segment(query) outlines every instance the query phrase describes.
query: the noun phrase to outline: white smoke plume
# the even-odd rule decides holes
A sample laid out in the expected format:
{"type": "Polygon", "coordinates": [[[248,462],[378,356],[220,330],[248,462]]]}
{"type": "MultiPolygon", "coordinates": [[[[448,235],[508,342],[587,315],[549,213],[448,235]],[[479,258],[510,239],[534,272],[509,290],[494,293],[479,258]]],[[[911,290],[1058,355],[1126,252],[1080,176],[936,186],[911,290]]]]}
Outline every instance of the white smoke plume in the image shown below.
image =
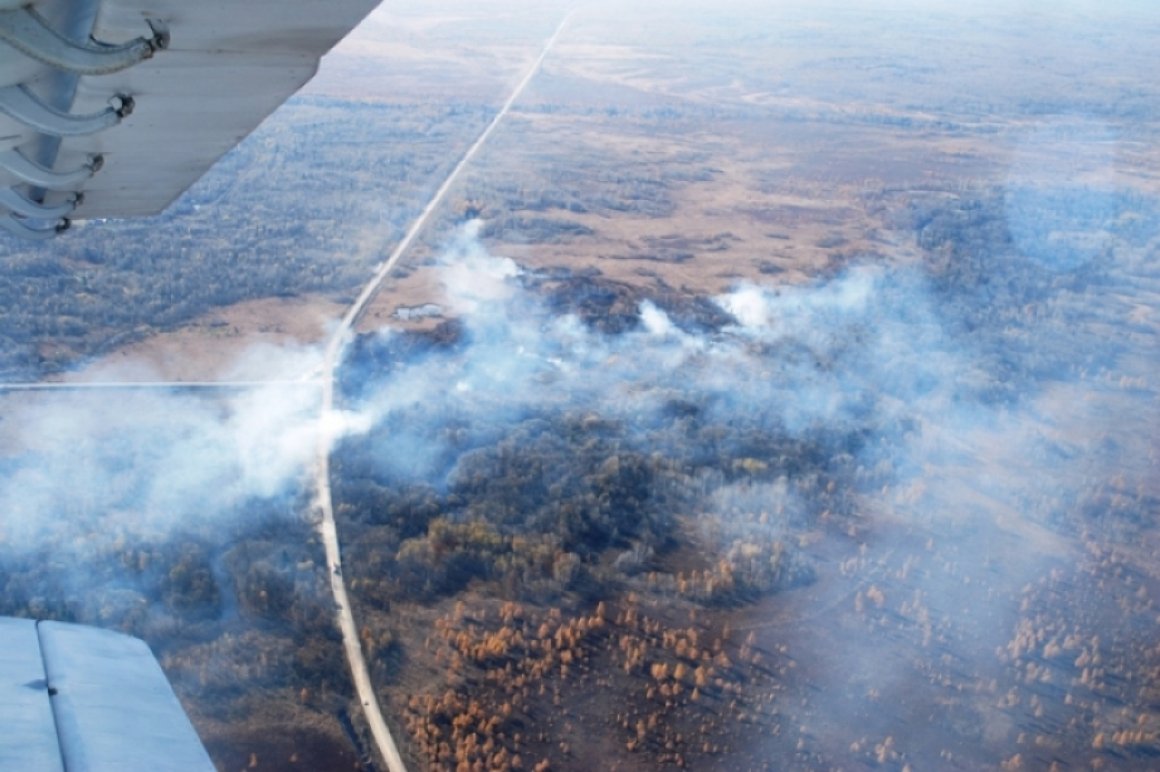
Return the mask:
{"type": "MultiPolygon", "coordinates": [[[[1116,242],[1103,256],[1078,266],[1086,274],[1036,270],[1036,263],[952,265],[953,282],[922,266],[857,264],[835,276],[796,286],[741,285],[712,301],[730,322],[703,325],[657,298],[640,300],[634,325],[617,335],[600,332],[580,312],[548,303],[551,281],[486,252],[473,224],[457,237],[442,261],[442,306],[458,314],[458,331],[448,339],[393,356],[405,333],[389,330],[360,339],[342,371],[348,411],[327,418],[342,426],[347,440],[363,444],[379,478],[442,492],[452,489],[474,449],[491,447],[528,419],[564,412],[613,422],[625,446],[707,470],[718,460],[748,468],[774,470],[755,483],[705,473],[702,501],[708,535],[727,548],[755,530],[779,536],[810,517],[809,480],[796,479],[794,459],[761,457],[770,439],[822,455],[815,468],[829,468],[854,504],[872,555],[890,555],[889,523],[947,539],[936,559],[955,568],[954,581],[929,575],[918,585],[927,605],[970,632],[974,654],[1003,645],[1017,610],[1016,591],[1048,562],[1067,554],[1077,512],[1101,481],[1119,473],[1123,490],[1146,490],[1155,478],[1155,331],[1141,322],[1124,335],[1153,281],[1139,243],[1116,242]],[[990,571],[985,591],[977,580],[981,570],[990,571]],[[712,435],[714,447],[689,446],[712,435]]],[[[0,466],[0,544],[6,551],[57,551],[78,592],[99,545],[228,530],[246,514],[246,502],[300,494],[316,447],[318,393],[313,387],[273,386],[222,398],[183,393],[38,395],[6,411],[7,442],[0,466]]],[[[903,688],[897,669],[880,664],[879,651],[851,646],[844,661],[880,694],[903,688]]],[[[288,374],[309,371],[319,352],[263,349],[238,371],[288,374]]],[[[1035,234],[1020,232],[1015,247],[1026,251],[1035,234]]],[[[841,681],[820,686],[842,693],[841,681]]]]}

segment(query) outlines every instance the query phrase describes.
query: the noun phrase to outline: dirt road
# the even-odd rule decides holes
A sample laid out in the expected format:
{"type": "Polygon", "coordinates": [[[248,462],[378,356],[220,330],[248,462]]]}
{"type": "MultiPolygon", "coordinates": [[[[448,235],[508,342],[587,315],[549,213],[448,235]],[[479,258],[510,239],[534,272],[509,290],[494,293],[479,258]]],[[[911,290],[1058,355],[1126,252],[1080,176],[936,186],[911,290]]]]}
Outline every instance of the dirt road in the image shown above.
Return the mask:
{"type": "Polygon", "coordinates": [[[559,25],[533,64],[493,119],[456,165],[388,258],[381,266],[350,307],[328,345],[320,377],[323,390],[315,478],[319,516],[317,527],[323,541],[333,596],[336,602],[345,651],[358,697],[379,753],[391,772],[404,772],[405,766],[383,717],[368,671],[342,573],[341,554],[335,521],[329,475],[329,453],[334,440],[333,423],[327,419],[335,408],[335,375],[353,328],[382,284],[425,226],[463,171],[499,125],[539,70],[571,18],[570,13],[559,25]]]}

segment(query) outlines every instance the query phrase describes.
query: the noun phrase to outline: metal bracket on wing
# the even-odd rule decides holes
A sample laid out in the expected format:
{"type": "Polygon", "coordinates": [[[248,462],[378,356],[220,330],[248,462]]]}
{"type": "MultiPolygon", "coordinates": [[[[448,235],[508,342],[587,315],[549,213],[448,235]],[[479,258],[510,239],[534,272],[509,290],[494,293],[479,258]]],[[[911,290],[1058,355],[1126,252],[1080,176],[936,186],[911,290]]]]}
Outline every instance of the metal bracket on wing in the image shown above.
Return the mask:
{"type": "Polygon", "coordinates": [[[83,200],[83,195],[79,193],[72,194],[65,202],[54,205],[45,205],[29,199],[12,189],[8,188],[0,188],[0,205],[20,216],[41,220],[58,219],[72,212],[83,200]]]}
{"type": "Polygon", "coordinates": [[[65,26],[58,29],[34,9],[35,0],[0,0],[0,63],[10,77],[0,89],[0,112],[43,136],[31,138],[27,133],[13,136],[25,150],[9,145],[0,150],[0,168],[20,181],[12,188],[0,189],[0,229],[28,239],[47,239],[70,226],[65,216],[79,206],[83,196],[78,192],[63,203],[45,205],[52,192],[79,188],[103,166],[103,156],[93,155],[79,168],[55,170],[63,138],[91,135],[117,125],[134,110],[134,98],[121,93],[112,97],[106,110],[76,115],[63,108],[72,103],[81,77],[117,73],[148,59],[169,46],[170,36],[166,22],[146,19],[151,35],[115,45],[94,39],[92,31],[98,0],[83,3],[67,0],[65,26]],[[27,85],[36,75],[40,64],[59,72],[46,81],[50,86],[32,91],[27,85]],[[27,184],[27,192],[16,189],[27,184]]]}
{"type": "Polygon", "coordinates": [[[27,198],[13,189],[5,188],[0,190],[0,206],[10,211],[0,216],[0,228],[21,238],[35,240],[47,240],[70,227],[70,221],[64,216],[75,210],[83,201],[83,193],[75,193],[64,202],[54,205],[45,205],[27,198]]]}
{"type": "Polygon", "coordinates": [[[70,221],[66,219],[60,219],[50,224],[45,228],[36,228],[24,221],[16,218],[11,215],[2,215],[0,219],[0,229],[4,230],[23,239],[39,241],[51,239],[70,227],[70,221]]]}
{"type": "Polygon", "coordinates": [[[166,30],[151,22],[150,26],[154,33],[152,38],[138,38],[123,44],[111,45],[95,41],[80,43],[72,41],[50,27],[44,18],[30,7],[14,10],[0,11],[0,40],[32,58],[53,67],[83,75],[101,75],[120,71],[151,57],[158,50],[167,47],[170,39],[166,30]]]}
{"type": "Polygon", "coordinates": [[[0,88],[0,111],[36,130],[46,134],[59,137],[88,135],[114,126],[131,113],[134,105],[133,99],[128,96],[116,96],[111,101],[110,107],[100,112],[82,115],[76,115],[58,110],[46,104],[21,85],[0,88]]]}
{"type": "Polygon", "coordinates": [[[0,168],[5,169],[16,177],[32,185],[49,190],[63,190],[77,187],[93,176],[103,165],[104,160],[102,155],[93,155],[86,164],[70,171],[59,171],[48,169],[29,159],[17,149],[0,152],[0,168]]]}

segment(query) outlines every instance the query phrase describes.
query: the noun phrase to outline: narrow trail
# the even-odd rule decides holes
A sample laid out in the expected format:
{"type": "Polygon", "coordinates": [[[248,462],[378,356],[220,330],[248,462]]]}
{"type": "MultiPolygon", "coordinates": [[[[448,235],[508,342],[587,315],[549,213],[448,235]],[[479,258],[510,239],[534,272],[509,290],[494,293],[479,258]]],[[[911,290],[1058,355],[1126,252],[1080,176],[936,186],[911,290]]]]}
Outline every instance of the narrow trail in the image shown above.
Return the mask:
{"type": "Polygon", "coordinates": [[[335,375],[353,328],[400,259],[408,250],[467,166],[506,116],[538,72],[572,17],[571,12],[561,22],[544,46],[540,54],[492,120],[455,166],[388,258],[379,268],[347,311],[327,347],[320,377],[322,389],[315,477],[318,514],[318,531],[323,540],[332,592],[337,608],[344,647],[357,695],[376,746],[390,772],[405,772],[405,765],[382,714],[362,650],[342,571],[342,564],[330,484],[329,452],[334,440],[333,422],[327,420],[335,408],[335,375]]]}

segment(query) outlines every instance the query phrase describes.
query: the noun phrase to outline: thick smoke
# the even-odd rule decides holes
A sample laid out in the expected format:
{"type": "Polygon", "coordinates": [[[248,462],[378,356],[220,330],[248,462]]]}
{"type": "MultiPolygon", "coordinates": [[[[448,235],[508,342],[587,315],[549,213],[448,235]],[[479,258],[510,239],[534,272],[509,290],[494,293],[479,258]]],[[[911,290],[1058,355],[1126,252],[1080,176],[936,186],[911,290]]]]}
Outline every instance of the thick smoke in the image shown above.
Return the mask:
{"type": "MultiPolygon", "coordinates": [[[[1077,381],[1084,367],[1100,363],[1125,342],[1086,337],[1053,321],[1000,330],[995,308],[1020,301],[982,284],[1007,282],[1000,292],[1023,292],[1057,317],[1092,317],[1102,290],[1033,281],[1007,269],[993,277],[933,276],[919,266],[856,264],[835,277],[795,287],[744,283],[713,301],[732,321],[714,327],[672,317],[654,301],[642,301],[634,327],[621,335],[603,335],[575,313],[556,314],[511,260],[489,255],[476,238],[477,223],[465,229],[447,251],[442,265],[443,305],[461,321],[455,340],[376,370],[353,362],[343,377],[358,406],[339,422],[354,431],[376,424],[390,430],[373,433],[379,464],[406,480],[446,487],[462,448],[482,446],[528,415],[550,411],[588,411],[630,427],[630,441],[693,456],[672,433],[671,411],[677,401],[695,406],[700,422],[751,428],[785,437],[857,441],[858,466],[892,469],[891,485],[904,486],[934,467],[948,468],[968,459],[990,459],[988,479],[1010,502],[1032,500],[1049,488],[1056,499],[1075,498],[1073,466],[1050,439],[1062,406],[1078,421],[1088,388],[1077,381]]],[[[5,544],[30,548],[49,543],[91,544],[94,540],[217,527],[249,499],[277,497],[301,482],[314,449],[317,391],[305,385],[278,385],[210,399],[194,394],[146,392],[39,395],[8,411],[9,452],[0,484],[5,544]]],[[[299,378],[317,365],[317,351],[265,348],[238,363],[239,377],[299,378]]],[[[931,479],[923,479],[920,511],[952,517],[960,507],[934,503],[931,479]]],[[[984,470],[961,468],[945,485],[971,485],[984,470]]],[[[1014,245],[1025,252],[1034,235],[1017,223],[1014,245]]],[[[1005,198],[1009,209],[1031,193],[1016,191],[1005,198]]],[[[385,330],[379,334],[382,346],[401,333],[385,330]]],[[[99,379],[125,380],[124,372],[104,372],[99,379]]],[[[731,432],[723,441],[743,444],[742,432],[731,432]]],[[[999,268],[980,257],[979,273],[999,268]]]]}
{"type": "MultiPolygon", "coordinates": [[[[310,576],[323,569],[296,570],[296,562],[318,560],[306,543],[309,487],[319,424],[320,387],[305,377],[316,374],[321,352],[308,348],[263,346],[252,349],[226,375],[226,379],[273,381],[270,385],[215,389],[118,388],[7,394],[0,473],[0,584],[5,587],[5,613],[59,618],[126,629],[159,644],[169,640],[172,625],[209,618],[227,622],[237,612],[237,595],[269,590],[285,582],[303,584],[305,605],[327,604],[310,576]],[[299,542],[270,555],[279,533],[291,534],[299,542]],[[249,559],[229,556],[244,541],[249,559]]],[[[86,379],[96,383],[156,382],[160,379],[141,364],[88,370],[86,379]]],[[[357,429],[358,416],[335,414],[333,437],[357,429]]]]}
{"type": "MultiPolygon", "coordinates": [[[[1138,220],[1156,221],[1141,201],[1100,191],[1049,191],[1026,185],[958,206],[941,200],[914,213],[925,258],[913,263],[855,262],[838,274],[793,287],[743,283],[712,301],[722,315],[711,320],[658,296],[638,302],[634,319],[609,335],[588,302],[608,287],[525,271],[487,253],[468,229],[448,252],[444,307],[467,310],[456,322],[425,338],[386,330],[348,362],[346,390],[376,421],[362,442],[374,468],[359,473],[399,490],[420,486],[435,493],[444,517],[468,521],[484,516],[463,494],[480,492],[479,475],[514,476],[526,490],[567,477],[537,466],[536,452],[518,453],[519,443],[539,436],[535,429],[513,430],[561,414],[578,415],[624,450],[669,461],[692,482],[675,505],[699,523],[700,546],[735,562],[771,539],[787,538],[786,552],[830,517],[846,518],[852,539],[826,553],[800,553],[794,577],[856,575],[861,584],[820,581],[799,610],[791,592],[780,602],[793,647],[808,662],[816,720],[809,729],[824,747],[847,747],[857,726],[882,738],[901,723],[914,733],[927,719],[887,710],[868,720],[866,696],[923,709],[946,698],[894,642],[909,633],[917,650],[958,662],[982,690],[1026,609],[1022,593],[1053,569],[1076,564],[1090,532],[1107,541],[1129,538],[1134,515],[1122,520],[1104,505],[1111,501],[1147,502],[1155,471],[1154,331],[1144,326],[1126,329],[1152,279],[1143,259],[1151,243],[1138,220]],[[877,636],[816,621],[839,608],[847,625],[867,606],[904,631],[877,636]],[[1095,229],[1102,233],[1099,250],[1068,234],[1095,229]],[[1043,260],[1066,242],[1068,258],[1045,268],[1043,260]],[[1041,223],[1031,226],[1023,218],[1034,201],[1041,223]],[[570,288],[568,302],[558,303],[560,285],[570,288]],[[838,648],[833,635],[855,637],[838,648]]],[[[651,548],[633,541],[615,563],[628,574],[650,564],[651,548]]],[[[990,721],[993,701],[961,709],[964,723],[990,721]]],[[[988,729],[993,748],[1010,749],[1017,733],[988,729]]]]}
{"type": "MultiPolygon", "coordinates": [[[[338,469],[400,490],[419,486],[442,498],[446,517],[469,520],[480,513],[455,493],[484,486],[487,454],[515,452],[523,438],[549,444],[559,415],[571,416],[572,448],[598,442],[664,462],[687,477],[679,502],[684,514],[702,514],[704,543],[716,549],[743,551],[748,539],[805,530],[835,510],[871,543],[869,555],[888,555],[897,545],[877,524],[900,524],[949,543],[942,563],[967,566],[951,580],[929,577],[917,586],[929,605],[977,638],[980,653],[1002,645],[1014,619],[1016,590],[1066,551],[1107,478],[1118,473],[1120,490],[1145,490],[1155,474],[1155,341],[1140,290],[1154,280],[1145,258],[1154,234],[1101,192],[1064,194],[1015,186],[989,206],[932,208],[915,214],[925,263],[855,262],[837,275],[790,287],[741,283],[705,307],[642,295],[614,334],[601,328],[602,285],[526,270],[485,250],[472,223],[450,245],[440,265],[448,321],[426,336],[386,329],[358,340],[340,375],[350,412],[335,416],[363,466],[338,469]],[[1057,226],[1045,231],[1021,215],[1033,204],[1054,214],[1057,226]],[[1068,224],[1102,233],[1098,247],[1070,240],[1068,224]],[[1069,258],[1045,270],[1042,257],[1065,241],[1069,258]],[[970,580],[990,571],[986,592],[970,580]],[[967,244],[964,234],[983,234],[982,244],[967,244]]],[[[12,396],[5,417],[7,453],[0,469],[0,546],[6,555],[51,555],[62,592],[84,593],[100,557],[127,542],[229,532],[252,515],[254,502],[277,502],[278,517],[297,518],[316,441],[318,391],[306,384],[245,389],[228,396],[145,392],[12,396]]],[[[317,351],[265,349],[239,365],[239,372],[293,379],[317,367],[317,351]]],[[[896,681],[892,667],[868,664],[876,652],[851,650],[847,663],[874,673],[866,687],[887,695],[896,681]]],[[[648,563],[650,552],[630,545],[617,565],[648,563]]],[[[533,471],[525,483],[552,488],[533,471]]]]}
{"type": "MultiPolygon", "coordinates": [[[[365,346],[392,352],[370,366],[357,356],[346,374],[348,391],[358,395],[361,407],[392,428],[379,433],[378,463],[406,479],[443,487],[449,483],[458,448],[480,446],[514,422],[544,411],[586,411],[625,425],[627,438],[643,449],[697,455],[674,434],[671,413],[678,401],[695,407],[700,423],[748,428],[783,438],[870,438],[874,445],[860,450],[862,462],[889,463],[900,470],[918,468],[907,447],[926,423],[983,425],[996,417],[981,414],[996,376],[953,335],[931,302],[935,291],[917,268],[857,264],[836,277],[801,286],[765,287],[748,282],[713,300],[729,321],[709,327],[669,315],[652,299],[639,302],[637,323],[623,334],[605,335],[576,313],[557,314],[535,288],[539,277],[522,275],[509,259],[489,256],[468,229],[448,252],[444,269],[445,306],[464,310],[452,340],[420,350],[394,347],[400,333],[388,330],[365,346]]],[[[726,432],[726,442],[743,443],[743,431],[726,432]]]]}
{"type": "MultiPolygon", "coordinates": [[[[318,386],[313,382],[222,390],[212,396],[189,390],[136,389],[40,394],[7,412],[9,454],[0,484],[3,518],[0,524],[5,545],[27,548],[54,541],[67,532],[82,543],[133,536],[159,538],[184,530],[200,531],[223,526],[247,500],[278,497],[299,483],[312,460],[318,420],[318,386]]],[[[124,383],[123,372],[103,373],[124,383]]],[[[356,422],[339,417],[340,426],[356,422]]]]}
{"type": "MultiPolygon", "coordinates": [[[[1136,278],[1106,263],[1084,272],[1039,270],[1038,255],[1046,249],[1019,219],[1014,220],[1013,252],[964,256],[947,272],[928,265],[854,264],[837,276],[798,286],[762,286],[748,282],[713,300],[731,321],[711,326],[672,316],[651,300],[640,301],[636,321],[624,334],[606,335],[576,313],[559,313],[544,300],[543,277],[523,274],[511,260],[489,255],[475,237],[478,223],[465,229],[446,253],[442,267],[446,307],[454,311],[460,326],[439,346],[393,348],[400,333],[386,329],[364,347],[391,351],[385,360],[354,356],[344,382],[370,420],[391,429],[375,433],[378,463],[407,480],[447,487],[460,449],[484,445],[527,416],[548,411],[586,411],[628,426],[627,437],[647,449],[696,455],[672,431],[671,412],[676,401],[695,406],[700,421],[726,427],[746,426],[784,438],[858,439],[858,465],[891,470],[885,482],[902,488],[922,477],[922,507],[912,495],[906,508],[927,518],[960,516],[959,495],[935,503],[931,470],[951,475],[947,485],[980,487],[1014,505],[1048,495],[1060,501],[1079,496],[1074,471],[1059,424],[1065,413],[1073,429],[1099,385],[1082,383],[1092,367],[1120,366],[1147,353],[1100,324],[1116,312],[1100,307],[1136,278]]],[[[1004,197],[1009,210],[1035,192],[1017,188],[1004,197]]],[[[1123,243],[1122,259],[1129,269],[1138,252],[1123,243]]],[[[1085,204],[1070,200],[1059,216],[1069,218],[1085,204]]],[[[1116,213],[1084,211],[1107,226],[1116,213]]],[[[1125,429],[1115,417],[1101,425],[1104,432],[1125,429]]],[[[1049,510],[1038,507],[1023,514],[1051,518],[1049,510]]],[[[743,432],[732,431],[725,441],[743,443],[743,432]]],[[[919,237],[934,237],[931,225],[919,237]]]]}
{"type": "MultiPolygon", "coordinates": [[[[455,323],[425,337],[388,330],[362,342],[343,371],[346,392],[375,428],[355,441],[359,462],[345,472],[400,490],[417,486],[444,498],[439,508],[451,519],[470,520],[482,516],[470,499],[483,494],[474,480],[516,464],[539,470],[524,474],[524,484],[549,489],[563,478],[519,445],[567,428],[534,428],[562,414],[597,420],[617,448],[667,460],[701,492],[679,498],[681,511],[706,511],[707,545],[724,550],[808,527],[828,509],[872,524],[876,517],[954,536],[957,550],[999,558],[998,543],[1011,534],[1034,541],[1002,582],[1012,592],[1061,551],[1049,528],[1074,531],[1076,513],[1120,461],[1113,452],[1094,453],[1092,437],[1119,434],[1112,445],[1149,445],[1125,415],[1090,410],[1099,390],[1076,380],[1084,362],[1113,363],[1122,344],[1100,332],[1102,287],[1121,283],[1109,265],[1086,273],[1032,271],[1018,253],[966,255],[952,265],[856,263],[837,275],[794,287],[743,283],[714,300],[716,318],[665,305],[661,298],[640,300],[625,330],[612,335],[599,328],[604,317],[584,309],[605,288],[564,280],[570,295],[559,303],[558,277],[521,272],[509,259],[489,255],[475,237],[475,225],[465,228],[443,258],[444,307],[458,310],[455,323]],[[1061,314],[1078,326],[1059,325],[1061,314]]],[[[945,596],[945,606],[971,607],[979,601],[954,586],[943,592],[931,579],[925,590],[945,596]]],[[[422,519],[402,524],[403,537],[423,532],[422,519]]],[[[919,237],[936,238],[937,217],[919,237]]]]}

